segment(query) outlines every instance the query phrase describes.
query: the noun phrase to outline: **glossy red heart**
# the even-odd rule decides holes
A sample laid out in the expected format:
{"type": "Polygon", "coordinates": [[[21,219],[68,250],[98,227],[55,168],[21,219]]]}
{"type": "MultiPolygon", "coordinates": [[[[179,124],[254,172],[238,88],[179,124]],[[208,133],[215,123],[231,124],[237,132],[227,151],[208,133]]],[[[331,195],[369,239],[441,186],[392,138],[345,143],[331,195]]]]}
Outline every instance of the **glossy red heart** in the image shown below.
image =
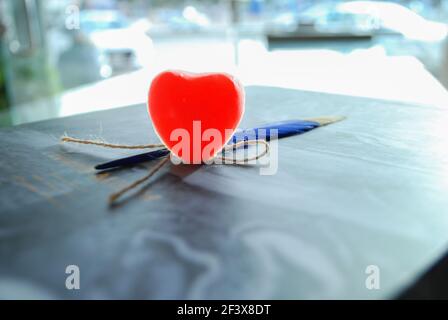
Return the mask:
{"type": "Polygon", "coordinates": [[[178,157],[185,163],[191,163],[198,164],[212,159],[228,141],[239,124],[244,112],[244,90],[241,84],[232,76],[222,73],[195,74],[179,71],[167,71],[156,76],[150,87],[148,101],[148,109],[154,127],[162,142],[178,157]]]}

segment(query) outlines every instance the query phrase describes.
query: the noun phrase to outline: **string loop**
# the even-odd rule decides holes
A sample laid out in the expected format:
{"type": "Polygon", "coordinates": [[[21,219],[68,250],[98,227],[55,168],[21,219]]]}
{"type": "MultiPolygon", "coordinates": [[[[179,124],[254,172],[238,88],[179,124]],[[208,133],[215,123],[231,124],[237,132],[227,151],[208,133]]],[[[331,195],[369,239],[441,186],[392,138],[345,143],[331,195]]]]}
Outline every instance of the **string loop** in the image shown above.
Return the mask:
{"type": "Polygon", "coordinates": [[[238,142],[230,145],[226,145],[223,149],[223,154],[229,150],[235,150],[240,147],[242,146],[244,147],[248,145],[253,145],[264,144],[264,151],[251,157],[244,158],[240,160],[224,156],[224,155],[221,156],[221,160],[222,160],[227,164],[243,164],[247,163],[251,161],[255,161],[264,156],[269,152],[269,145],[267,141],[265,140],[259,139],[261,140],[247,140],[238,142]]]}

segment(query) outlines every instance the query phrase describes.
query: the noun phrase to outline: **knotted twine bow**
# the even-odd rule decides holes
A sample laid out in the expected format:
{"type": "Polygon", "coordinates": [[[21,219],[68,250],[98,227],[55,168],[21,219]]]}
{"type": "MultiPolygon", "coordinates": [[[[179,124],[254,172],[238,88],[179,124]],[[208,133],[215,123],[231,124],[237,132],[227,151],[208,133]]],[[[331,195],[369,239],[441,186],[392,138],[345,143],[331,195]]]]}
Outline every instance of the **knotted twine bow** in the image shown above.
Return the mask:
{"type": "MultiPolygon", "coordinates": [[[[251,161],[255,161],[264,156],[269,152],[269,145],[267,141],[262,139],[258,139],[254,140],[246,140],[226,145],[224,147],[221,151],[221,155],[215,157],[227,164],[246,164],[251,161]],[[251,145],[257,145],[259,144],[264,145],[264,150],[261,152],[251,157],[245,157],[242,159],[231,158],[224,155],[227,151],[231,150],[233,151],[241,147],[245,147],[251,145]]],[[[164,148],[167,147],[163,144],[128,145],[109,143],[97,140],[89,140],[74,138],[66,135],[60,138],[62,142],[77,143],[79,144],[92,145],[116,149],[145,149],[164,148]]],[[[112,205],[117,202],[117,200],[129,191],[140,185],[149,179],[165,165],[171,157],[168,155],[161,160],[144,176],[118,191],[109,196],[109,204],[112,205]]]]}

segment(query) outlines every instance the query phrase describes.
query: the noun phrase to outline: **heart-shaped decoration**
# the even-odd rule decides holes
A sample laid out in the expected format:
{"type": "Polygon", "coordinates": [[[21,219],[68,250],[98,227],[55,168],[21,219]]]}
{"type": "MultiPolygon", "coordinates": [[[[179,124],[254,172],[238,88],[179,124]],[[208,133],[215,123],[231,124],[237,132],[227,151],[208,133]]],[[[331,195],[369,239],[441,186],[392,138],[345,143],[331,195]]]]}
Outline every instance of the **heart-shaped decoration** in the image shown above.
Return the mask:
{"type": "Polygon", "coordinates": [[[157,76],[152,82],[149,92],[148,103],[148,109],[154,127],[160,138],[167,148],[185,163],[199,164],[213,159],[216,155],[230,139],[239,124],[244,112],[244,90],[241,84],[233,77],[227,74],[221,73],[195,74],[179,71],[165,71],[157,76]]]}

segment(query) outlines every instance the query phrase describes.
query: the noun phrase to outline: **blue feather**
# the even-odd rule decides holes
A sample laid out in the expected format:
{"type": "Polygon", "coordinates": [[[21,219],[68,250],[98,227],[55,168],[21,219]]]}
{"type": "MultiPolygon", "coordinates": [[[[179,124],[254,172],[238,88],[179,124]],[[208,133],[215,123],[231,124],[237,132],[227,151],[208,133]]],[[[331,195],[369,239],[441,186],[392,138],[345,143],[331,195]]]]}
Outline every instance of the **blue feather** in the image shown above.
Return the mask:
{"type": "Polygon", "coordinates": [[[283,121],[271,123],[256,128],[240,130],[237,130],[232,138],[229,143],[236,143],[242,141],[257,139],[264,139],[268,141],[270,140],[272,135],[277,135],[273,137],[278,139],[300,134],[304,133],[308,131],[316,128],[320,126],[319,122],[300,120],[286,120],[288,121],[283,121]],[[271,130],[276,130],[278,133],[272,132],[271,135],[271,130]]]}

